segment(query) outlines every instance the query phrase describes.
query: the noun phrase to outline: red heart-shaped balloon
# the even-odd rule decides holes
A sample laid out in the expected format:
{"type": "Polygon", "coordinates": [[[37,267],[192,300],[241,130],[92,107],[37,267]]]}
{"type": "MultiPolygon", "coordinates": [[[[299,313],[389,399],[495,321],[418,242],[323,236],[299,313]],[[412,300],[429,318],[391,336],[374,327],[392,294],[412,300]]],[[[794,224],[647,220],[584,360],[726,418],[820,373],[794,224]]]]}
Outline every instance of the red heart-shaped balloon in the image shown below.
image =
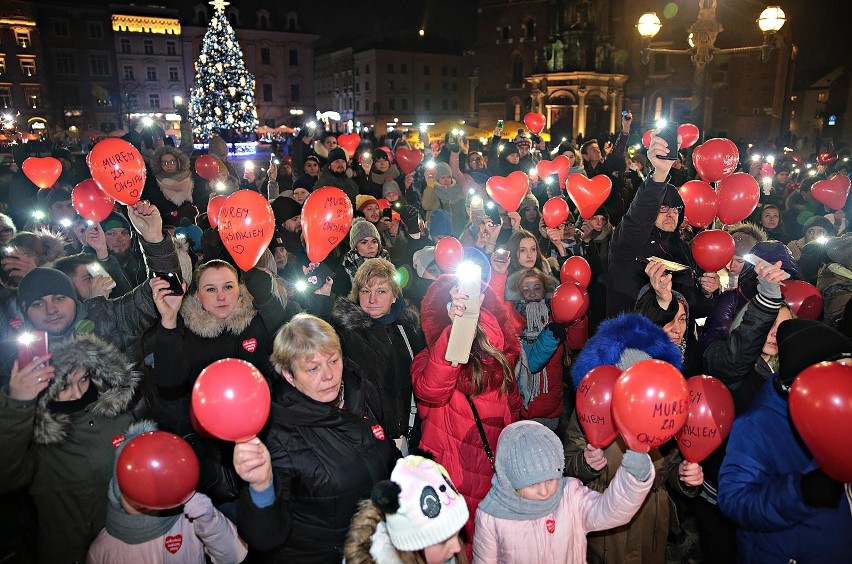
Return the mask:
{"type": "Polygon", "coordinates": [[[650,146],[653,131],[654,130],[650,129],[644,132],[642,136],[642,144],[647,150],[650,146]]]}
{"type": "Polygon", "coordinates": [[[760,189],[756,179],[747,173],[738,172],[721,179],[718,185],[718,201],[717,214],[721,222],[727,226],[742,221],[750,215],[758,205],[760,197],[760,189]]]}
{"type": "Polygon", "coordinates": [[[727,138],[714,138],[706,141],[693,151],[693,163],[698,174],[707,182],[716,182],[734,173],[739,162],[739,151],[735,144],[727,138]]]}
{"type": "Polygon", "coordinates": [[[343,148],[347,155],[351,158],[359,146],[361,141],[360,135],[356,133],[338,135],[337,141],[339,146],[343,148]]]}
{"type": "Polygon", "coordinates": [[[698,228],[703,228],[711,224],[715,218],[717,210],[717,194],[709,184],[700,180],[694,180],[684,183],[678,190],[684,203],[685,220],[692,226],[698,228]]]}
{"type": "Polygon", "coordinates": [[[556,228],[565,222],[569,215],[570,211],[567,203],[562,197],[551,197],[544,205],[542,209],[542,217],[548,228],[556,228]]]}
{"type": "Polygon", "coordinates": [[[818,320],[823,311],[823,297],[819,290],[811,284],[802,280],[787,280],[782,283],[781,291],[785,302],[789,305],[796,317],[813,320],[818,320]]]}
{"type": "Polygon", "coordinates": [[[421,162],[424,154],[418,150],[411,150],[404,147],[399,147],[396,151],[396,160],[401,171],[405,174],[411,174],[418,167],[421,162]]]}
{"type": "Polygon", "coordinates": [[[266,198],[254,190],[240,190],[228,196],[218,214],[219,234],[223,244],[239,267],[245,272],[254,268],[271,241],[275,227],[275,221],[272,209],[266,198]]]}
{"type": "Polygon", "coordinates": [[[71,196],[73,207],[81,217],[97,222],[102,221],[108,217],[114,208],[115,200],[103,193],[94,181],[90,178],[79,183],[73,188],[71,196]]]}
{"type": "Polygon", "coordinates": [[[488,194],[494,201],[508,212],[516,212],[520,206],[521,202],[529,189],[529,179],[526,173],[522,171],[515,171],[505,177],[496,175],[489,178],[486,183],[486,190],[488,194]]]}
{"type": "Polygon", "coordinates": [[[558,175],[560,189],[564,186],[571,168],[571,163],[567,156],[560,155],[550,161],[546,160],[539,161],[536,168],[537,174],[540,179],[545,179],[549,176],[555,173],[558,175]]]}
{"type": "Polygon", "coordinates": [[[214,180],[219,174],[219,165],[217,159],[210,155],[200,155],[195,162],[195,172],[204,179],[210,181],[214,180]]]}
{"type": "Polygon", "coordinates": [[[611,444],[618,434],[612,415],[612,393],[615,382],[622,372],[618,367],[610,365],[600,365],[589,371],[583,378],[578,386],[576,398],[576,410],[579,422],[589,443],[596,448],[605,448],[611,444]]]}
{"type": "Polygon", "coordinates": [[[690,123],[683,123],[678,126],[677,133],[680,138],[680,148],[689,148],[697,142],[700,136],[700,133],[698,127],[690,123]]]}
{"type": "Polygon", "coordinates": [[[590,179],[583,175],[578,173],[574,173],[569,176],[567,180],[566,189],[569,196],[577,207],[580,214],[583,219],[589,219],[594,216],[597,209],[604,203],[611,193],[612,185],[611,179],[607,175],[602,174],[590,179]]]}
{"type": "Polygon", "coordinates": [[[347,236],[353,220],[353,207],[350,199],[341,189],[331,186],[324,186],[311,193],[304,204],[301,216],[302,233],[308,258],[312,262],[318,263],[323,261],[343,237],[347,236]]]}
{"type": "Polygon", "coordinates": [[[773,166],[768,163],[763,163],[760,168],[759,172],[760,178],[774,178],[776,172],[773,167],[773,166]]]}
{"type": "Polygon", "coordinates": [[[60,161],[53,157],[46,157],[42,158],[36,157],[28,157],[22,164],[22,169],[26,177],[41,189],[51,188],[56,182],[62,173],[62,165],[60,161]]]}
{"type": "Polygon", "coordinates": [[[814,183],[811,190],[811,194],[816,201],[825,205],[834,210],[844,209],[850,190],[850,179],[842,174],[836,173],[826,179],[814,183]]]}
{"type": "Polygon", "coordinates": [[[227,199],[227,196],[223,195],[217,195],[209,200],[207,210],[207,216],[209,224],[214,228],[217,228],[219,224],[218,217],[220,211],[227,199]]]}
{"type": "Polygon", "coordinates": [[[89,168],[93,178],[103,192],[125,205],[132,205],[139,201],[146,178],[146,165],[141,153],[131,143],[119,138],[107,138],[97,143],[92,149],[89,168]]]}
{"type": "Polygon", "coordinates": [[[818,164],[822,165],[826,165],[835,162],[838,158],[838,154],[833,151],[825,151],[818,154],[817,159],[818,164]]]}
{"type": "Polygon", "coordinates": [[[721,381],[710,376],[702,375],[689,378],[687,384],[689,399],[686,422],[676,436],[676,440],[685,459],[690,462],[700,463],[722,444],[730,432],[734,418],[734,403],[730,391],[721,381]]]}
{"type": "Polygon", "coordinates": [[[818,363],[803,370],[795,379],[792,385],[789,397],[789,407],[792,419],[796,429],[813,455],[820,469],[833,478],[843,483],[852,483],[852,429],[849,423],[852,418],[852,365],[836,361],[818,363]]]}
{"type": "Polygon", "coordinates": [[[531,133],[537,135],[541,133],[546,125],[546,118],[542,113],[529,112],[524,117],[524,123],[531,133]]]}
{"type": "Polygon", "coordinates": [[[665,443],[680,430],[687,418],[688,391],[686,382],[679,370],[670,364],[661,360],[648,359],[637,362],[625,370],[618,378],[613,387],[612,410],[616,425],[629,448],[637,452],[647,452],[665,443]]]}
{"type": "Polygon", "coordinates": [[[727,231],[718,230],[707,230],[703,231],[694,237],[691,244],[691,248],[693,256],[696,262],[701,269],[706,272],[716,272],[725,267],[732,260],[735,250],[735,243],[733,238],[727,231]]]}

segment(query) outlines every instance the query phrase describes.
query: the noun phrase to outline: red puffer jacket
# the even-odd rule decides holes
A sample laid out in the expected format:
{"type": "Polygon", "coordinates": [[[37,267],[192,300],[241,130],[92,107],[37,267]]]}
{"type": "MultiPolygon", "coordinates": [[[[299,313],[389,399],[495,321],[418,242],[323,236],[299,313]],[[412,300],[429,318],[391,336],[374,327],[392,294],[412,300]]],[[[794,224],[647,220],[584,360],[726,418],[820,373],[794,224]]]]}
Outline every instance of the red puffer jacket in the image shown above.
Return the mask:
{"type": "MultiPolygon", "coordinates": [[[[472,391],[470,383],[471,366],[467,365],[452,366],[444,359],[451,327],[446,305],[450,300],[450,289],[457,284],[455,277],[443,274],[428,290],[421,307],[422,324],[427,347],[416,356],[411,367],[412,382],[422,423],[422,436],[420,447],[434,454],[436,460],[446,468],[455,485],[465,498],[470,511],[470,517],[466,527],[469,539],[473,538],[474,517],[478,505],[490,489],[493,472],[482,443],[471,408],[466,398],[472,391]]],[[[508,395],[500,392],[503,376],[498,361],[486,358],[483,362],[484,379],[487,384],[486,390],[473,399],[481,420],[491,449],[495,449],[501,430],[519,418],[521,400],[515,386],[508,395]]],[[[517,328],[492,290],[486,287],[479,322],[491,344],[503,352],[512,367],[517,361],[520,349],[517,328]]]]}

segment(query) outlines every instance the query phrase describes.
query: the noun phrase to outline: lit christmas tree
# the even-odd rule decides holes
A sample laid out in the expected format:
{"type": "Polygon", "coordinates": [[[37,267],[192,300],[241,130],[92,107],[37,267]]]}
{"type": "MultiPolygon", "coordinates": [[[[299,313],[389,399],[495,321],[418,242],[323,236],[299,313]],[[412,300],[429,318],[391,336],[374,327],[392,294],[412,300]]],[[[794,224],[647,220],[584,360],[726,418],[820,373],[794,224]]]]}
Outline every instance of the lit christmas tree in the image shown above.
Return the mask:
{"type": "Polygon", "coordinates": [[[193,126],[193,134],[208,139],[213,132],[232,130],[253,130],[258,123],[254,92],[256,78],[245,69],[242,51],[224,11],[224,7],[230,3],[223,0],[214,0],[209,3],[214,6],[214,15],[204,36],[200,54],[195,64],[196,73],[195,80],[190,90],[189,116],[193,126]]]}

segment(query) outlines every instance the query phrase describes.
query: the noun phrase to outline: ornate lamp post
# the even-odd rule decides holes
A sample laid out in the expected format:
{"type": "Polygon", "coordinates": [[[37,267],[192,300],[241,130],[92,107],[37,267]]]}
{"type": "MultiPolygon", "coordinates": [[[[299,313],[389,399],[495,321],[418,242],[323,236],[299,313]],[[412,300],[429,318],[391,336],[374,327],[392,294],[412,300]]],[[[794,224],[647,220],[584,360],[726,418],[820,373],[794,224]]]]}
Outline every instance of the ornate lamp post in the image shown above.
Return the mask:
{"type": "Polygon", "coordinates": [[[644,46],[641,52],[643,64],[648,64],[651,53],[679,55],[690,55],[694,66],[691,106],[692,112],[691,121],[699,126],[703,132],[706,124],[705,107],[707,65],[716,53],[738,53],[756,51],[760,51],[762,62],[767,62],[775,45],[775,37],[786,21],[786,16],[779,6],[770,6],[763,10],[757,21],[759,28],[764,34],[764,40],[762,45],[731,48],[715,48],[716,37],[724,29],[716,17],[717,0],[699,0],[699,11],[697,19],[688,29],[689,34],[688,38],[690,47],[686,49],[665,49],[651,47],[651,42],[663,26],[659,18],[653,11],[643,14],[639,19],[636,26],[644,41],[644,46]]]}

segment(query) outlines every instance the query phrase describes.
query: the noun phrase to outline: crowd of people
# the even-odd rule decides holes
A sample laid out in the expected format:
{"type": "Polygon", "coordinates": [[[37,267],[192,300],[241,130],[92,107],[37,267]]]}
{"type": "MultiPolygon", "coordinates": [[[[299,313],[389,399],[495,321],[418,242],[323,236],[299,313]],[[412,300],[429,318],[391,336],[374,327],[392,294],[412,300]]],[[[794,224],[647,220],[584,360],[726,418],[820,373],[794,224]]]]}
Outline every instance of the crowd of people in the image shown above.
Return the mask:
{"type": "MultiPolygon", "coordinates": [[[[576,562],[663,563],[684,519],[694,519],[701,539],[692,556],[707,562],[845,562],[852,553],[852,515],[843,485],[822,470],[799,438],[788,414],[787,396],[799,372],[818,362],[852,356],[852,233],[847,228],[852,198],[839,210],[827,209],[810,195],[815,181],[848,171],[849,150],[817,156],[779,153],[752,217],[726,228],[736,243],[734,258],[720,273],[701,270],[688,244],[698,231],[687,224],[678,187],[695,176],[686,149],[669,161],[667,141],[654,135],[647,150],[627,150],[633,116],[625,111],[617,136],[551,144],[522,131],[509,142],[498,131],[481,151],[455,132],[435,141],[415,171],[405,175],[395,161],[396,149],[417,150],[409,139],[363,141],[353,155],[338,145],[336,134],[305,126],[283,153],[253,166],[236,165],[225,141],[214,135],[206,152],[195,152],[188,130],[177,144],[135,128],[127,137],[146,157],[148,171],[141,200],[93,223],[76,214],[70,189],[89,172],[66,148],[52,149],[64,168],[54,187],[40,190],[16,167],[0,181],[2,265],[0,296],[0,514],[0,560],[28,562],[345,562],[354,563],[576,562]],[[720,379],[733,395],[737,418],[728,441],[701,463],[686,461],[673,440],[642,454],[619,438],[603,449],[590,445],[574,409],[575,390],[588,371],[607,364],[625,369],[647,358],[667,361],[688,377],[705,373],[720,379]],[[272,395],[272,410],[260,436],[236,444],[212,438],[197,426],[191,408],[192,387],[205,367],[226,357],[248,361],[264,375],[272,395]],[[153,428],[176,433],[192,446],[201,464],[198,490],[183,507],[155,511],[134,501],[118,486],[116,460],[127,441],[153,428]],[[255,268],[238,269],[206,212],[211,197],[253,189],[269,199],[277,230],[255,268]],[[310,262],[302,233],[302,208],[313,191],[324,186],[338,187],[350,199],[355,217],[349,232],[321,263],[310,262]],[[581,218],[555,175],[534,175],[537,162],[567,156],[573,174],[609,177],[612,192],[590,218],[581,218]],[[583,256],[591,271],[588,314],[570,323],[556,322],[551,301],[566,259],[583,256]],[[454,236],[481,273],[480,292],[472,292],[436,258],[436,243],[454,236]],[[518,210],[505,210],[487,196],[486,181],[518,171],[530,174],[530,186],[518,210]],[[823,296],[820,320],[797,319],[781,288],[789,278],[811,282],[823,296]],[[469,309],[477,312],[468,362],[448,362],[458,345],[450,334],[469,309]],[[20,339],[45,331],[50,353],[19,363],[20,339]],[[552,197],[566,199],[572,211],[561,226],[547,226],[541,208],[552,197]],[[215,158],[220,174],[206,180],[193,167],[201,153],[215,158]]],[[[769,144],[741,151],[741,168],[758,178],[769,144]]]]}

